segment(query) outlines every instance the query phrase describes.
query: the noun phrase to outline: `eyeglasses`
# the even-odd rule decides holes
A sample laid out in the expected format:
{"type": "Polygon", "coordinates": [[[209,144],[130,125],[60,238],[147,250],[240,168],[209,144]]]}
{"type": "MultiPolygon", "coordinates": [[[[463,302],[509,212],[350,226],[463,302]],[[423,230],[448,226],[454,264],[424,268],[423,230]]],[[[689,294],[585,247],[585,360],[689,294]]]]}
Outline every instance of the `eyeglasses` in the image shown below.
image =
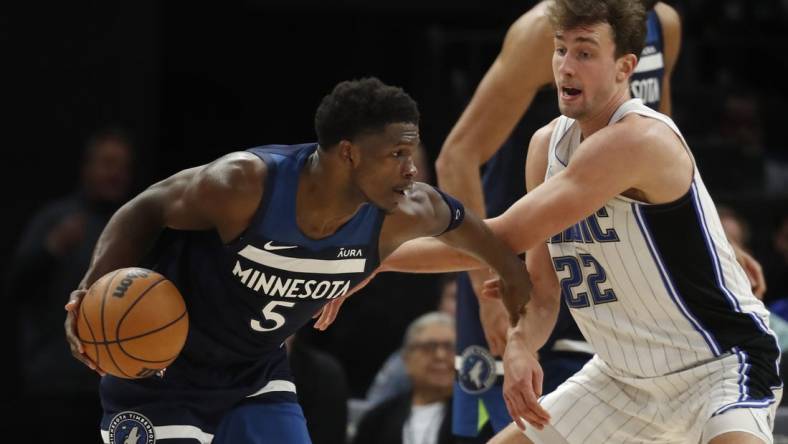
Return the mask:
{"type": "Polygon", "coordinates": [[[408,348],[411,349],[416,350],[427,353],[434,353],[440,349],[449,353],[453,353],[456,345],[454,341],[423,341],[421,342],[414,342],[408,345],[408,348]]]}

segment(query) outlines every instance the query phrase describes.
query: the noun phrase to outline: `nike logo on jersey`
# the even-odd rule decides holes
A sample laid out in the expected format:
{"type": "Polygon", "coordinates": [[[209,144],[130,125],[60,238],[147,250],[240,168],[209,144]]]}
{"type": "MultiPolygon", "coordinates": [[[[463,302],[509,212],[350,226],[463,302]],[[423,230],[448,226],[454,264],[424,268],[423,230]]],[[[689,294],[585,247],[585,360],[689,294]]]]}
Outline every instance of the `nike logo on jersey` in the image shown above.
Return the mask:
{"type": "Polygon", "coordinates": [[[298,246],[291,246],[287,245],[277,246],[272,245],[272,241],[268,241],[264,246],[263,248],[268,251],[272,251],[288,249],[298,248],[298,246]]]}

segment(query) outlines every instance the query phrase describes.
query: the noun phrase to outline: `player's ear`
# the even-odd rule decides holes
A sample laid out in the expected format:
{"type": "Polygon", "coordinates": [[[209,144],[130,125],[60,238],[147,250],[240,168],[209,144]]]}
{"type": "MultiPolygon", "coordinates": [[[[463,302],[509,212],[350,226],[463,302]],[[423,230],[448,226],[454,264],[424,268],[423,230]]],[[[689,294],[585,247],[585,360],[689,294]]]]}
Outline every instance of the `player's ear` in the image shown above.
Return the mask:
{"type": "Polygon", "coordinates": [[[339,151],[339,155],[341,160],[348,163],[352,166],[355,166],[358,162],[357,154],[355,152],[353,143],[348,140],[343,139],[339,143],[337,148],[339,151]]]}
{"type": "Polygon", "coordinates": [[[630,53],[631,54],[626,54],[618,58],[617,63],[617,72],[616,77],[617,81],[622,82],[627,80],[633,73],[636,67],[639,58],[635,55],[630,53]]]}

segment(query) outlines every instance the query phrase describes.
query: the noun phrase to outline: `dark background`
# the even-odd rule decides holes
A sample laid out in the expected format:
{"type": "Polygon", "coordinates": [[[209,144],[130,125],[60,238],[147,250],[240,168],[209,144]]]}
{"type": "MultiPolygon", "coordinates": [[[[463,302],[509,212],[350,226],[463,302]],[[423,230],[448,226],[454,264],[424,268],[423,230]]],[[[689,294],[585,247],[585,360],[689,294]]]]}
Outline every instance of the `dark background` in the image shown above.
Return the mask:
{"type": "MultiPolygon", "coordinates": [[[[7,263],[23,227],[38,207],[76,187],[81,151],[88,134],[106,124],[122,125],[132,134],[138,153],[136,191],[181,169],[210,161],[225,152],[268,143],[296,143],[314,140],[313,113],[321,98],[340,80],[371,75],[404,88],[419,102],[422,113],[421,133],[431,161],[499,48],[506,28],[535,2],[445,0],[384,2],[289,1],[279,2],[255,0],[198,4],[139,0],[132,2],[62,2],[47,4],[29,2],[1,18],[4,60],[3,191],[0,245],[3,263],[7,263]]],[[[717,201],[735,206],[751,223],[754,253],[768,263],[772,231],[786,208],[786,189],[767,193],[763,170],[766,162],[788,163],[784,133],[788,118],[785,110],[788,30],[788,0],[690,0],[669,2],[683,17],[684,41],[673,79],[674,117],[693,149],[709,189],[717,201]],[[755,106],[754,116],[731,111],[731,97],[755,106]]],[[[375,369],[396,346],[408,321],[435,305],[434,276],[405,277],[392,274],[366,290],[380,296],[349,301],[343,313],[354,325],[340,319],[327,335],[313,340],[345,363],[354,396],[362,396],[375,369]]]]}

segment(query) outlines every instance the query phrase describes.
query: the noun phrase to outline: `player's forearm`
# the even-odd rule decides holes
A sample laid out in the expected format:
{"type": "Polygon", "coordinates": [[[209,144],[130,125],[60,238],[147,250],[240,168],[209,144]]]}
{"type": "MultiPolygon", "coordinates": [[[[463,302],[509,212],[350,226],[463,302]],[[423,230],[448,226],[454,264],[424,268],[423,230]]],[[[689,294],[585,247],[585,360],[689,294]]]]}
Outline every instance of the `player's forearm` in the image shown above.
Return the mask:
{"type": "Polygon", "coordinates": [[[416,273],[437,273],[462,271],[480,268],[484,266],[478,259],[464,252],[454,248],[434,238],[419,238],[404,243],[385,259],[381,265],[381,271],[394,271],[416,273]]]}
{"type": "Polygon", "coordinates": [[[531,352],[536,353],[547,341],[557,321],[560,305],[560,295],[552,294],[539,294],[538,283],[534,282],[535,287],[530,301],[526,308],[526,316],[522,317],[516,326],[510,328],[507,335],[507,342],[517,342],[524,346],[531,352]]]}
{"type": "Polygon", "coordinates": [[[468,211],[461,226],[455,230],[443,235],[442,240],[448,244],[465,252],[474,257],[494,270],[504,279],[514,273],[522,272],[522,263],[512,251],[500,240],[496,237],[483,221],[478,218],[474,213],[468,211]]]}
{"type": "Polygon", "coordinates": [[[87,288],[100,277],[115,269],[135,265],[144,255],[164,228],[164,221],[162,209],[152,197],[145,192],[123,206],[113,215],[100,236],[95,247],[89,268],[80,284],[80,288],[87,288]]]}

